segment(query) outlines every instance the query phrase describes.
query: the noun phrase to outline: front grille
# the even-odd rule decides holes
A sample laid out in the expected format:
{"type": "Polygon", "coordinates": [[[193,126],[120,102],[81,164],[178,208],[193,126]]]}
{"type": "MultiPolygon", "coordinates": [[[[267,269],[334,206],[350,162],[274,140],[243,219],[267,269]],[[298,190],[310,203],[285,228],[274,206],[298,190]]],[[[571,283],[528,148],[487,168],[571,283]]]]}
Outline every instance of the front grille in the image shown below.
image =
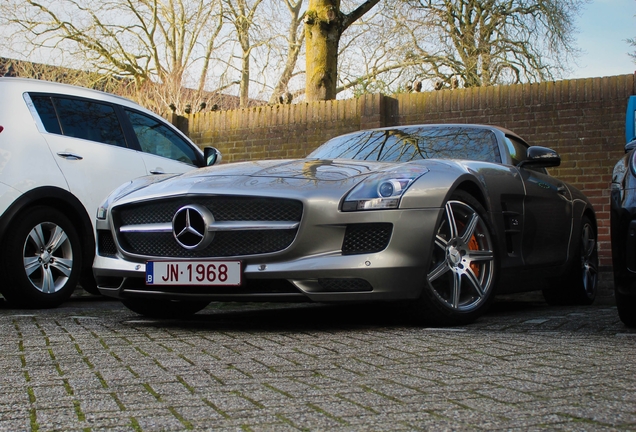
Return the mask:
{"type": "Polygon", "coordinates": [[[176,241],[172,233],[119,233],[120,246],[127,252],[134,254],[152,257],[224,257],[263,254],[276,252],[284,249],[290,245],[296,235],[296,230],[269,230],[267,231],[247,231],[217,232],[211,244],[201,250],[187,250],[180,246],[176,241]]]}
{"type": "Polygon", "coordinates": [[[107,230],[97,230],[97,254],[101,256],[115,256],[117,252],[117,249],[111,232],[107,230]]]}
{"type": "Polygon", "coordinates": [[[176,198],[131,204],[112,209],[117,226],[171,222],[177,210],[183,206],[197,204],[207,207],[212,213],[216,221],[300,221],[302,214],[302,203],[296,200],[253,197],[201,196],[187,196],[176,198]]]}
{"type": "Polygon", "coordinates": [[[162,224],[171,223],[176,212],[185,205],[201,205],[209,209],[215,221],[224,222],[237,221],[300,222],[303,208],[299,200],[253,197],[213,196],[198,196],[198,195],[135,203],[113,208],[112,213],[114,223],[117,229],[117,238],[119,245],[125,252],[136,255],[151,257],[170,257],[181,258],[242,256],[264,254],[280,251],[290,246],[296,235],[298,229],[273,229],[234,231],[220,231],[216,233],[211,243],[203,250],[188,250],[179,245],[172,232],[120,232],[119,227],[143,224],[162,224]]]}
{"type": "Polygon", "coordinates": [[[348,225],[345,232],[345,236],[343,241],[342,252],[345,255],[380,252],[387,247],[392,233],[392,224],[388,223],[372,223],[370,224],[356,224],[348,225]]]}

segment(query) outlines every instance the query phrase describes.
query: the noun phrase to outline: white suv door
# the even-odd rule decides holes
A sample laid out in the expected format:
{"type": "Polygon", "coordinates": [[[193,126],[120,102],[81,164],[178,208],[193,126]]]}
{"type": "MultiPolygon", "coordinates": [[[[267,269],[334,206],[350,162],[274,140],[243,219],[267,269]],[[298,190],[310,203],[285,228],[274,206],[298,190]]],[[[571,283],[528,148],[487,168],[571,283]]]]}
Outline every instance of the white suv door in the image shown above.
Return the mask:
{"type": "Polygon", "coordinates": [[[66,179],[69,189],[84,205],[89,215],[94,218],[98,207],[104,198],[114,189],[130,179],[146,175],[147,171],[141,155],[138,151],[128,148],[122,128],[113,105],[94,101],[67,97],[55,97],[32,95],[31,100],[44,126],[44,136],[59,167],[66,179]]]}

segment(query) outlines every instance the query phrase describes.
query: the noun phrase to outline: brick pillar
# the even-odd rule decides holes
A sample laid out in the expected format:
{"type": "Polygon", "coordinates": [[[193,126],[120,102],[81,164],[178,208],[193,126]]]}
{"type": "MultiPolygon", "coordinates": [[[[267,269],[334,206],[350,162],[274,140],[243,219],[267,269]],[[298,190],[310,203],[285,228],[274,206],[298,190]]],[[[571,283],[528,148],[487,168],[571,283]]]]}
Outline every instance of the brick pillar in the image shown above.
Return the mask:
{"type": "Polygon", "coordinates": [[[360,117],[360,129],[378,128],[385,126],[385,96],[378,94],[366,94],[359,97],[358,101],[360,117]]]}

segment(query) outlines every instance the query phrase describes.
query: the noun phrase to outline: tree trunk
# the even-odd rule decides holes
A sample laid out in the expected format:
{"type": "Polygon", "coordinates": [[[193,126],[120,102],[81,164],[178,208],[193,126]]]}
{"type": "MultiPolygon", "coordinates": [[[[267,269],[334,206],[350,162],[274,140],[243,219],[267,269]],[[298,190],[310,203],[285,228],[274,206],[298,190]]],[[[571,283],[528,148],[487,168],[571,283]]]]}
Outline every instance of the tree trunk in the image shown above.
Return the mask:
{"type": "Polygon", "coordinates": [[[340,0],[310,0],[308,12],[306,12],[305,25],[306,55],[306,100],[311,101],[336,99],[337,76],[338,44],[342,31],[342,15],[339,10],[340,0]]]}
{"type": "Polygon", "coordinates": [[[298,0],[294,5],[291,0],[287,0],[287,4],[291,15],[291,21],[288,33],[288,49],[285,67],[278,81],[270,98],[270,103],[278,103],[283,93],[287,91],[289,83],[293,76],[305,37],[304,28],[299,33],[299,29],[303,22],[300,12],[303,4],[303,0],[298,0]]]}
{"type": "Polygon", "coordinates": [[[250,73],[250,56],[249,51],[243,53],[240,86],[239,94],[240,98],[240,108],[246,108],[249,104],[249,95],[250,73]]]}

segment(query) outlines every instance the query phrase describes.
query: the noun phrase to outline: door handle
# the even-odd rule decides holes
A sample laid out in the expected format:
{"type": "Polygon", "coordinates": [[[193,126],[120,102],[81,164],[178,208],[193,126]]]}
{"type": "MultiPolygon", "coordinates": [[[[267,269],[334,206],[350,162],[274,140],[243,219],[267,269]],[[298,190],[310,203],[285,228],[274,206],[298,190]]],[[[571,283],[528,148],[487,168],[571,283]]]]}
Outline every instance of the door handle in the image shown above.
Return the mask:
{"type": "Polygon", "coordinates": [[[57,155],[65,159],[70,160],[81,160],[84,158],[81,156],[73,153],[67,152],[58,152],[57,155]]]}
{"type": "Polygon", "coordinates": [[[568,191],[566,187],[564,186],[559,186],[557,189],[557,193],[561,194],[562,195],[566,196],[568,191]]]}
{"type": "Polygon", "coordinates": [[[155,168],[155,169],[150,171],[151,174],[156,174],[154,175],[161,174],[165,174],[164,170],[160,168],[155,168]]]}

